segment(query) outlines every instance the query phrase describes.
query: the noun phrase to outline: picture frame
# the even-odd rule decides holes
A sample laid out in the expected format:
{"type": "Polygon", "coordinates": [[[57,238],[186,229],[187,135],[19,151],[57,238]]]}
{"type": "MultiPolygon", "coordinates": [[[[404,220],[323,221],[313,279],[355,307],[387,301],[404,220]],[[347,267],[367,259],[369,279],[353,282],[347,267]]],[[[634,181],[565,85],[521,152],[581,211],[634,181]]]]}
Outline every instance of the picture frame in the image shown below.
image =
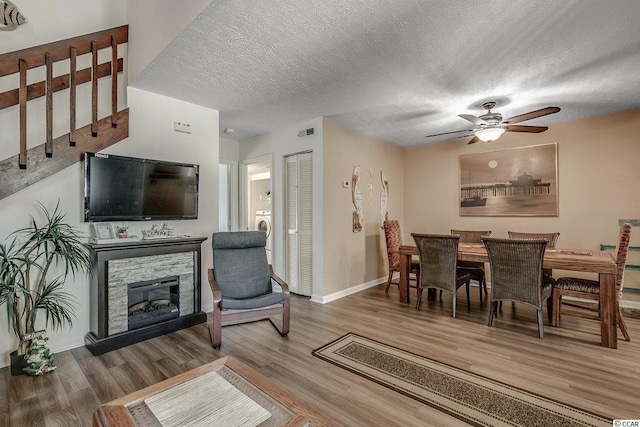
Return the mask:
{"type": "Polygon", "coordinates": [[[96,223],[92,223],[93,233],[95,240],[102,240],[115,239],[116,237],[112,224],[107,222],[98,222],[96,223]]]}
{"type": "Polygon", "coordinates": [[[558,216],[558,184],[557,161],[557,143],[551,143],[489,152],[459,155],[459,216],[558,216]]]}

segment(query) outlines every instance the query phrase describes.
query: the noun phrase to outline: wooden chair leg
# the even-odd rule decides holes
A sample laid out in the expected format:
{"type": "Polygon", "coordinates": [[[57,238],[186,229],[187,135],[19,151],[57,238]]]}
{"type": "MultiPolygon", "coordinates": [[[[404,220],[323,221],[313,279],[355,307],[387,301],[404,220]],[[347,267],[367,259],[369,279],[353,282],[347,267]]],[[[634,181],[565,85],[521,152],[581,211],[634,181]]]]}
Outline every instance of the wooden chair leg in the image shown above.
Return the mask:
{"type": "Polygon", "coordinates": [[[550,324],[552,323],[553,305],[553,300],[551,295],[546,299],[547,307],[548,323],[550,324]]]}
{"type": "Polygon", "coordinates": [[[280,333],[282,337],[287,337],[290,329],[290,301],[291,300],[287,299],[283,302],[283,310],[282,329],[280,333]]]}
{"type": "Polygon", "coordinates": [[[544,338],[543,321],[543,315],[542,308],[539,308],[535,311],[537,311],[538,334],[540,339],[544,338]]]}
{"type": "Polygon", "coordinates": [[[467,308],[469,311],[471,307],[470,304],[470,281],[467,281],[466,284],[466,288],[467,304],[467,308]]]}
{"type": "Polygon", "coordinates": [[[389,273],[388,279],[385,290],[385,293],[388,293],[392,280],[393,272],[393,270],[390,270],[389,273]]]}
{"type": "Polygon", "coordinates": [[[455,290],[453,293],[453,312],[452,317],[456,318],[456,313],[457,297],[457,293],[455,290]]]}
{"type": "Polygon", "coordinates": [[[221,311],[219,307],[214,307],[213,314],[213,319],[212,323],[209,328],[210,333],[211,337],[212,345],[215,349],[219,350],[221,346],[221,329],[222,331],[221,311]]]}
{"type": "Polygon", "coordinates": [[[626,341],[630,341],[630,337],[628,331],[621,308],[618,306],[617,318],[617,322],[619,326],[626,341]]]}
{"type": "MultiPolygon", "coordinates": [[[[480,304],[482,307],[483,303],[483,285],[484,275],[482,275],[480,276],[479,285],[479,296],[480,304]]],[[[484,286],[485,286],[486,289],[486,283],[484,286]]]]}
{"type": "Polygon", "coordinates": [[[422,288],[419,286],[418,285],[417,292],[417,296],[416,309],[417,311],[420,307],[422,299],[422,288]]]}
{"type": "Polygon", "coordinates": [[[492,326],[492,324],[495,313],[497,307],[498,301],[490,301],[490,311],[488,317],[487,324],[488,326],[492,326]]]}
{"type": "Polygon", "coordinates": [[[560,315],[561,303],[562,295],[558,289],[553,289],[551,299],[552,297],[552,320],[551,324],[553,327],[557,327],[559,323],[560,315]]]}

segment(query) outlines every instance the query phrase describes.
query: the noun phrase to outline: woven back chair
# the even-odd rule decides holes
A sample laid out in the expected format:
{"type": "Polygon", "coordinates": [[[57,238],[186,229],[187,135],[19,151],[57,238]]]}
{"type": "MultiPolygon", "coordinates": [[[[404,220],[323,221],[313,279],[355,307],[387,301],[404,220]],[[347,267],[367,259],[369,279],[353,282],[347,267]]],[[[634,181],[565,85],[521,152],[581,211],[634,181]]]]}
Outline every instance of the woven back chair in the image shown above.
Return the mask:
{"type": "Polygon", "coordinates": [[[422,290],[425,288],[434,288],[444,291],[452,292],[453,296],[453,318],[456,314],[457,291],[461,286],[466,284],[467,302],[467,308],[470,309],[469,289],[470,275],[466,274],[460,275],[457,270],[457,261],[459,236],[455,235],[445,235],[423,234],[411,233],[414,239],[419,252],[420,262],[420,280],[418,288],[418,299],[416,305],[416,309],[420,308],[422,297],[422,290]]]}
{"type": "MultiPolygon", "coordinates": [[[[385,220],[383,224],[388,259],[389,271],[388,279],[385,290],[387,294],[391,284],[398,285],[398,281],[393,281],[393,274],[400,271],[400,259],[399,250],[403,243],[399,220],[385,220]]],[[[418,262],[412,261],[410,269],[409,287],[416,287],[419,280],[420,271],[418,262]],[[413,280],[414,285],[410,285],[413,280]]]]}
{"type": "Polygon", "coordinates": [[[490,262],[491,274],[491,286],[490,309],[487,325],[492,325],[499,301],[507,300],[526,303],[535,307],[537,312],[539,338],[544,338],[542,310],[542,304],[551,296],[552,284],[547,282],[543,282],[542,273],[542,266],[544,254],[547,243],[547,239],[511,239],[483,237],[483,241],[487,250],[490,262]]]}
{"type": "MultiPolygon", "coordinates": [[[[508,231],[509,238],[514,239],[548,239],[547,249],[554,249],[560,234],[559,232],[541,233],[518,232],[508,231]]],[[[552,278],[553,273],[552,269],[543,269],[543,276],[546,278],[552,278]]]]}
{"type": "MultiPolygon", "coordinates": [[[[483,305],[483,290],[485,296],[488,295],[487,285],[486,284],[485,263],[481,262],[465,261],[458,261],[458,270],[464,274],[468,273],[471,277],[471,279],[477,281],[479,285],[479,294],[480,304],[483,305]]],[[[458,230],[452,229],[450,234],[460,236],[459,243],[482,243],[481,237],[491,235],[492,231],[488,230],[481,231],[477,230],[458,230]]]]}
{"type": "MultiPolygon", "coordinates": [[[[562,301],[562,296],[568,296],[577,297],[585,299],[600,300],[600,285],[598,280],[593,280],[570,277],[560,277],[557,281],[553,289],[553,313],[552,326],[558,326],[562,301]]],[[[624,274],[627,256],[630,240],[630,234],[632,226],[628,223],[623,223],[619,230],[617,246],[615,253],[615,261],[617,265],[616,284],[617,316],[617,322],[623,334],[625,340],[629,341],[630,337],[628,331],[619,303],[622,298],[622,294],[624,285],[624,274]]],[[[598,315],[597,319],[601,319],[600,312],[600,304],[598,304],[598,315]]]]}
{"type": "Polygon", "coordinates": [[[548,241],[546,248],[550,249],[554,249],[560,234],[559,232],[545,233],[540,233],[518,232],[508,231],[509,239],[547,239],[548,241]]]}
{"type": "Polygon", "coordinates": [[[213,318],[210,332],[213,347],[219,349],[221,344],[221,332],[222,326],[264,319],[269,319],[283,337],[288,335],[290,324],[290,302],[288,285],[274,273],[272,267],[268,264],[266,254],[266,233],[262,231],[214,232],[212,238],[213,260],[213,269],[208,270],[208,278],[213,294],[213,318]],[[273,315],[282,315],[282,327],[278,326],[272,319],[273,315]],[[274,282],[281,288],[281,293],[274,290],[274,282]]]}

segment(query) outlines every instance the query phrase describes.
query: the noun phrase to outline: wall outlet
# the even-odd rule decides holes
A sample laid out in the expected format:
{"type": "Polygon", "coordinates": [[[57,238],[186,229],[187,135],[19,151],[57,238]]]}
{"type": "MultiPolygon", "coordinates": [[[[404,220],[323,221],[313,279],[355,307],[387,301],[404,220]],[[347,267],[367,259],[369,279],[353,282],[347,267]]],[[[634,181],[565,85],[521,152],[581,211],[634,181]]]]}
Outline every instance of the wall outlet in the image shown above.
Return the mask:
{"type": "Polygon", "coordinates": [[[186,123],[175,121],[173,123],[173,130],[179,132],[190,134],[191,134],[192,130],[191,125],[186,123]]]}
{"type": "Polygon", "coordinates": [[[351,185],[350,181],[346,180],[342,181],[342,187],[345,188],[349,188],[351,185]]]}

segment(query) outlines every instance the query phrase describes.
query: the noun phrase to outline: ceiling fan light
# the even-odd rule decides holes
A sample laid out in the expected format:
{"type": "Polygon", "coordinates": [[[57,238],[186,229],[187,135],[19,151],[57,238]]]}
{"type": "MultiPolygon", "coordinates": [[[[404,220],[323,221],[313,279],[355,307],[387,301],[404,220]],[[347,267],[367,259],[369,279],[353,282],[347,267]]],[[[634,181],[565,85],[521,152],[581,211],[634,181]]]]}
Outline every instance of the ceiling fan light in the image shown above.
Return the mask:
{"type": "Polygon", "coordinates": [[[477,136],[481,141],[486,142],[491,142],[497,140],[506,130],[502,128],[497,127],[495,128],[487,128],[481,129],[475,132],[475,136],[477,136]]]}

